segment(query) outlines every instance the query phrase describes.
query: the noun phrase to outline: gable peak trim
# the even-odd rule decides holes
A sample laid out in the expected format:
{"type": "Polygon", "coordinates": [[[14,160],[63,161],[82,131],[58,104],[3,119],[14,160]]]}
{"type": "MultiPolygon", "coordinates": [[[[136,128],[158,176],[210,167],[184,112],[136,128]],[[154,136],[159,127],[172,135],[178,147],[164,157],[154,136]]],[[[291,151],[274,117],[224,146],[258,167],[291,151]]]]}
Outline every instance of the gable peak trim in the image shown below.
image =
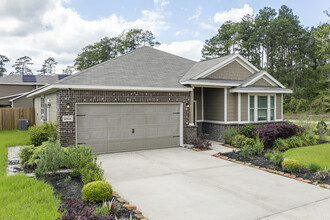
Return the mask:
{"type": "Polygon", "coordinates": [[[268,73],[265,71],[263,70],[259,72],[261,72],[261,73],[258,77],[254,78],[247,82],[241,85],[241,87],[246,87],[250,85],[251,85],[256,82],[262,78],[265,79],[265,80],[273,85],[274,84],[276,87],[276,85],[282,88],[286,88],[285,86],[278,81],[268,73]],[[269,81],[271,80],[274,83],[272,83],[269,81]],[[271,79],[269,80],[267,78],[271,79]],[[265,76],[267,77],[264,77],[265,76]]]}

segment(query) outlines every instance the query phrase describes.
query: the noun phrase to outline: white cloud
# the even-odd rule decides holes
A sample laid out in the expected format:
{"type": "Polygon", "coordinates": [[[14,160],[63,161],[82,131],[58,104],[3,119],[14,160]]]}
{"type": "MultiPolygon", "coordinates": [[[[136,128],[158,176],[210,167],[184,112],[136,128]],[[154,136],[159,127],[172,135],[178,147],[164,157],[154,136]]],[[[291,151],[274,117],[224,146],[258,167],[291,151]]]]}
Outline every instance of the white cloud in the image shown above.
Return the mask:
{"type": "Polygon", "coordinates": [[[200,16],[202,12],[202,8],[200,7],[198,7],[195,14],[188,18],[188,20],[193,20],[198,21],[200,16]]]}
{"type": "Polygon", "coordinates": [[[213,25],[202,22],[201,22],[197,25],[199,25],[199,27],[206,30],[217,31],[217,28],[214,26],[213,25]]]}
{"type": "Polygon", "coordinates": [[[217,23],[225,23],[225,22],[230,20],[234,22],[238,22],[242,19],[241,18],[248,14],[253,14],[253,10],[252,7],[247,4],[244,4],[243,8],[233,8],[228,11],[224,11],[218,12],[214,15],[214,22],[217,23]]]}
{"type": "Polygon", "coordinates": [[[161,7],[163,7],[169,4],[171,2],[164,0],[154,0],[154,4],[159,5],[161,7]]]}
{"type": "Polygon", "coordinates": [[[162,44],[156,48],[166,52],[167,52],[193,60],[198,61],[201,59],[201,51],[203,47],[204,43],[202,41],[198,40],[190,40],[188,41],[173,42],[169,44],[162,44]]]}
{"type": "Polygon", "coordinates": [[[150,30],[157,36],[162,30],[166,30],[170,27],[165,21],[165,17],[160,9],[141,11],[141,17],[135,20],[129,21],[118,15],[112,14],[107,17],[94,20],[86,20],[79,14],[72,9],[63,7],[61,0],[46,0],[26,1],[30,4],[26,4],[27,10],[22,7],[14,7],[18,5],[25,5],[25,1],[16,0],[9,1],[0,1],[0,42],[1,54],[5,55],[12,61],[6,66],[8,73],[12,71],[11,67],[17,58],[27,55],[31,57],[34,64],[31,69],[37,74],[36,70],[41,69],[42,62],[49,57],[54,57],[58,62],[57,73],[61,73],[64,68],[68,65],[72,65],[73,61],[84,46],[95,42],[106,36],[112,37],[120,34],[123,30],[127,30],[133,28],[140,28],[150,30]],[[36,10],[32,9],[34,6],[36,10]]]}

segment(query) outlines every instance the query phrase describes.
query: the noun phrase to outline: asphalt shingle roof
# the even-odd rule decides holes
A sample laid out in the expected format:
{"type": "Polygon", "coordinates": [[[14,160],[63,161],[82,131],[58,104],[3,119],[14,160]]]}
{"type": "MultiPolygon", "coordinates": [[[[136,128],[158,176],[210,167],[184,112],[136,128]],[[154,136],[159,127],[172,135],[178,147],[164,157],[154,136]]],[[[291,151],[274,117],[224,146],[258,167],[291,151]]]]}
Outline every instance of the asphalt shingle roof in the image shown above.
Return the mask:
{"type": "Polygon", "coordinates": [[[180,84],[180,80],[182,77],[196,62],[171,54],[155,49],[148,47],[141,47],[121,56],[97,65],[73,75],[53,84],[76,85],[85,85],[108,86],[158,87],[182,88],[186,86],[180,84]]]}

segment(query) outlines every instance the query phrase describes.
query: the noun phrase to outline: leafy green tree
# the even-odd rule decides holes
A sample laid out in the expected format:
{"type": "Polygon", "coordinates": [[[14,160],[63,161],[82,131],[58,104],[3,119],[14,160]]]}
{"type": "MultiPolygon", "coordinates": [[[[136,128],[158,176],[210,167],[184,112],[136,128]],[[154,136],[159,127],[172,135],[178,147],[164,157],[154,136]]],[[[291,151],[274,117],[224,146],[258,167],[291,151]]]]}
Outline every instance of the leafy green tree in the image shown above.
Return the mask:
{"type": "Polygon", "coordinates": [[[91,67],[95,65],[116,57],[122,54],[124,54],[136,48],[143,46],[151,46],[160,45],[160,43],[156,40],[151,31],[144,30],[140,29],[133,29],[123,33],[117,37],[110,38],[106,37],[95,43],[87,46],[83,48],[83,52],[77,56],[74,62],[74,66],[79,70],[83,70],[91,67]]]}
{"type": "Polygon", "coordinates": [[[205,44],[202,50],[202,56],[205,60],[206,59],[228,55],[235,52],[237,50],[238,44],[237,40],[238,30],[238,24],[231,21],[227,21],[222,25],[215,36],[208,40],[206,40],[205,44]]]}
{"type": "Polygon", "coordinates": [[[0,55],[0,77],[2,77],[7,71],[5,67],[5,63],[10,61],[6,56],[2,55],[0,55]]]}
{"type": "Polygon", "coordinates": [[[330,58],[330,25],[327,23],[325,23],[319,26],[318,26],[316,30],[312,31],[313,37],[315,38],[315,42],[317,49],[316,48],[316,53],[324,59],[329,60],[330,58]]]}
{"type": "Polygon", "coordinates": [[[73,74],[74,70],[75,72],[76,70],[74,66],[67,66],[66,69],[63,69],[62,72],[64,74],[70,75],[73,74]]]}
{"type": "Polygon", "coordinates": [[[37,71],[41,74],[39,75],[51,75],[55,74],[56,70],[56,65],[58,64],[53,57],[50,57],[46,59],[43,64],[41,69],[37,71]]]}
{"type": "Polygon", "coordinates": [[[18,58],[15,63],[12,67],[14,68],[15,72],[10,73],[12,74],[29,75],[33,75],[32,71],[29,66],[33,64],[31,61],[32,59],[28,56],[25,56],[18,58]]]}

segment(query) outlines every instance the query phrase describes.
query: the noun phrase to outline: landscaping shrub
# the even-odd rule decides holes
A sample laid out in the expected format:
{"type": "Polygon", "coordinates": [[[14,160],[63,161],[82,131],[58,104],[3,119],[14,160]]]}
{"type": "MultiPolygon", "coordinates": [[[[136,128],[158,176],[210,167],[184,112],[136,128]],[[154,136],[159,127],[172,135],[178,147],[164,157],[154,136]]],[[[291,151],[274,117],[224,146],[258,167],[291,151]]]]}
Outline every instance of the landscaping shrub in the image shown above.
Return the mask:
{"type": "Polygon", "coordinates": [[[322,140],[327,140],[327,124],[323,121],[325,120],[320,120],[322,121],[318,122],[317,127],[316,125],[317,130],[316,133],[320,136],[318,137],[322,140]]]}
{"type": "Polygon", "coordinates": [[[76,145],[74,146],[70,146],[66,148],[64,148],[65,158],[65,162],[64,166],[67,168],[74,169],[79,169],[83,167],[88,163],[92,162],[94,159],[94,157],[92,153],[91,148],[89,148],[84,145],[76,145]]]}
{"type": "Polygon", "coordinates": [[[265,147],[268,148],[272,147],[273,144],[276,139],[281,138],[283,139],[291,137],[298,134],[302,134],[303,130],[303,128],[294,124],[291,124],[284,123],[280,124],[272,124],[254,128],[252,133],[254,138],[259,134],[259,136],[264,142],[265,147]]]}
{"type": "Polygon", "coordinates": [[[309,163],[307,166],[308,168],[314,172],[315,172],[321,169],[321,167],[317,164],[313,163],[309,163]]]}
{"type": "Polygon", "coordinates": [[[291,173],[295,173],[299,172],[300,168],[299,162],[297,160],[289,159],[284,159],[282,163],[282,168],[283,170],[291,173]]]}
{"type": "Polygon", "coordinates": [[[111,201],[107,201],[103,202],[102,208],[103,207],[106,211],[107,209],[107,213],[111,213],[115,215],[116,216],[119,212],[122,206],[122,204],[114,199],[113,197],[111,201]]]}
{"type": "Polygon", "coordinates": [[[243,135],[238,134],[232,138],[231,145],[235,147],[241,147],[243,142],[245,141],[245,136],[243,135]]]}
{"type": "Polygon", "coordinates": [[[325,180],[329,175],[329,171],[326,169],[322,170],[319,170],[316,174],[316,178],[321,180],[325,180]]]}
{"type": "Polygon", "coordinates": [[[252,146],[256,143],[255,142],[253,138],[247,138],[247,137],[242,141],[241,146],[249,145],[252,146]]]}
{"type": "Polygon", "coordinates": [[[45,149],[47,145],[50,142],[43,142],[41,146],[35,147],[32,155],[29,160],[27,165],[29,166],[27,167],[33,168],[37,167],[38,162],[39,163],[41,155],[45,149]]]}
{"type": "Polygon", "coordinates": [[[41,176],[39,175],[43,175],[46,172],[51,172],[55,173],[56,171],[62,167],[65,159],[63,150],[60,143],[57,141],[55,142],[48,142],[46,146],[44,151],[42,151],[39,162],[38,163],[37,168],[35,171],[36,175],[41,176]]]}
{"type": "Polygon", "coordinates": [[[285,140],[281,138],[279,138],[275,140],[273,146],[273,148],[277,150],[282,152],[288,150],[286,149],[290,149],[289,148],[285,140]]]}
{"type": "Polygon", "coordinates": [[[303,140],[298,136],[293,136],[291,137],[286,139],[285,141],[289,149],[290,148],[300,147],[304,146],[303,140]]]}
{"type": "Polygon", "coordinates": [[[242,136],[243,135],[248,138],[252,138],[254,136],[252,135],[253,129],[257,126],[253,125],[247,125],[243,127],[243,129],[239,132],[242,136]]]}
{"type": "Polygon", "coordinates": [[[254,154],[258,155],[262,155],[261,154],[264,150],[264,144],[262,140],[261,141],[258,135],[256,138],[256,139],[255,143],[252,146],[252,147],[254,154]]]}
{"type": "Polygon", "coordinates": [[[25,146],[20,149],[19,156],[20,160],[19,158],[20,164],[24,167],[22,168],[27,168],[29,167],[28,163],[34,152],[35,148],[35,146],[33,145],[27,145],[25,146]]]}
{"type": "Polygon", "coordinates": [[[40,126],[33,126],[29,127],[28,132],[30,136],[31,143],[36,146],[40,146],[43,142],[48,141],[53,141],[57,140],[57,124],[53,123],[46,123],[40,126]]]}
{"type": "Polygon", "coordinates": [[[241,147],[241,149],[239,153],[240,155],[246,158],[250,158],[254,153],[253,147],[249,145],[244,145],[246,146],[241,147]]]}
{"type": "Polygon", "coordinates": [[[267,159],[270,159],[272,155],[272,153],[268,152],[263,156],[267,159]]]}
{"type": "Polygon", "coordinates": [[[197,136],[198,137],[194,139],[193,144],[196,147],[202,149],[210,149],[208,148],[212,145],[211,143],[208,139],[209,135],[207,134],[200,134],[197,136]]]}
{"type": "Polygon", "coordinates": [[[224,137],[225,143],[230,144],[232,144],[232,138],[238,134],[237,130],[234,128],[228,128],[230,129],[226,129],[224,132],[224,137]]]}
{"type": "Polygon", "coordinates": [[[93,181],[95,182],[91,182],[85,185],[82,190],[82,196],[83,200],[91,203],[94,202],[98,203],[109,199],[112,195],[112,188],[110,184],[108,182],[104,181],[93,181]]]}
{"type": "Polygon", "coordinates": [[[108,219],[110,220],[115,219],[114,216],[106,216],[109,218],[104,218],[104,216],[100,215],[98,215],[94,212],[96,208],[96,207],[95,203],[90,206],[89,206],[83,202],[75,198],[71,198],[67,200],[67,201],[63,206],[62,204],[58,210],[59,213],[63,213],[61,219],[65,220],[78,219],[108,219]]]}
{"type": "Polygon", "coordinates": [[[78,173],[81,177],[82,182],[85,184],[95,181],[100,181],[104,180],[104,171],[101,167],[101,164],[98,164],[95,158],[93,161],[86,164],[85,165],[85,166],[77,170],[78,173]]]}
{"type": "Polygon", "coordinates": [[[282,163],[284,159],[284,157],[283,153],[282,153],[278,151],[273,151],[271,156],[270,159],[274,164],[280,166],[282,163]]]}

